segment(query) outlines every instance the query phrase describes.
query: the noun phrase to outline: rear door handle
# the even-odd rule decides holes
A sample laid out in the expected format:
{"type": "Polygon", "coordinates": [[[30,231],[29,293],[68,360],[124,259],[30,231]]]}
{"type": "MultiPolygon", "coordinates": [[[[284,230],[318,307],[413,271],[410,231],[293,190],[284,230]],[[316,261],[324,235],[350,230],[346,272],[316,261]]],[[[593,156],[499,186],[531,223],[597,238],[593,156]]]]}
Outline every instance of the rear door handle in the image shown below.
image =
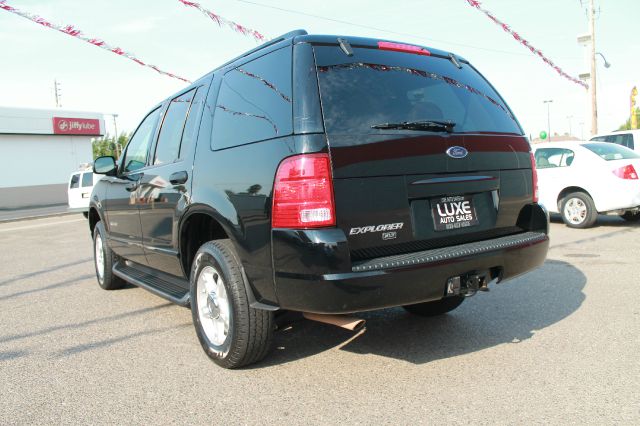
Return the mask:
{"type": "Polygon", "coordinates": [[[129,183],[125,185],[125,189],[129,192],[132,192],[137,190],[140,184],[141,178],[142,180],[143,174],[141,173],[137,175],[135,175],[135,179],[134,179],[129,183]]]}
{"type": "Polygon", "coordinates": [[[177,185],[186,183],[188,179],[188,173],[185,171],[177,171],[179,172],[175,172],[170,175],[170,183],[174,185],[177,185]]]}
{"type": "Polygon", "coordinates": [[[136,190],[139,186],[139,182],[137,181],[135,182],[130,183],[126,185],[125,184],[125,188],[128,192],[132,192],[136,190]]]}

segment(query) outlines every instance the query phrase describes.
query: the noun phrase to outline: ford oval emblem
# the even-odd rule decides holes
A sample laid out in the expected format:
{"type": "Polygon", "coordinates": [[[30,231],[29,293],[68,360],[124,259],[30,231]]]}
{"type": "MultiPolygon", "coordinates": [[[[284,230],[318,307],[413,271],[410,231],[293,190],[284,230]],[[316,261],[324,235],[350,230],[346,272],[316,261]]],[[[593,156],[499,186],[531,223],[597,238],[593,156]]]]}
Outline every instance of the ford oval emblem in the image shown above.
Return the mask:
{"type": "Polygon", "coordinates": [[[451,157],[454,158],[458,159],[466,157],[468,154],[468,150],[463,147],[457,146],[453,146],[448,149],[447,148],[446,154],[451,157]]]}

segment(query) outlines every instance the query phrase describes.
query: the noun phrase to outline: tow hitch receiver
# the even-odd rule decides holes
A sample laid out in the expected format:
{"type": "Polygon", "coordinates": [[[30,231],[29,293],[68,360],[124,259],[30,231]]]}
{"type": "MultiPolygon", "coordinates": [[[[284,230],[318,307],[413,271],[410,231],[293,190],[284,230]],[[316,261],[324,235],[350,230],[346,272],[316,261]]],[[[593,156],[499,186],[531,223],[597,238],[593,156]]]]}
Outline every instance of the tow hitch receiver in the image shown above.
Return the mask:
{"type": "Polygon", "coordinates": [[[446,296],[458,296],[470,297],[474,295],[479,291],[490,291],[488,286],[491,279],[491,275],[488,272],[483,274],[472,273],[453,277],[448,279],[446,289],[446,296]]]}

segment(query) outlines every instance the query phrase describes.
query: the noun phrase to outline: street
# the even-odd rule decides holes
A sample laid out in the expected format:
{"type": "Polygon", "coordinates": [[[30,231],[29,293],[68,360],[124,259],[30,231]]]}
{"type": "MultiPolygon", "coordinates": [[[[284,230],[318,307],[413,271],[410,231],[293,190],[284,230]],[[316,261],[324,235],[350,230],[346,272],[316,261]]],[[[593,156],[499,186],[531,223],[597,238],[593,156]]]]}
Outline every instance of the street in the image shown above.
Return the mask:
{"type": "Polygon", "coordinates": [[[362,314],[367,321],[366,330],[358,335],[328,325],[302,320],[276,332],[274,351],[265,361],[245,369],[230,371],[216,367],[203,352],[194,333],[190,312],[135,286],[107,293],[96,284],[88,226],[81,214],[0,224],[0,424],[126,424],[178,423],[239,424],[289,423],[502,424],[544,423],[640,424],[640,273],[638,269],[640,225],[601,215],[594,229],[572,230],[556,220],[551,226],[551,248],[545,266],[469,299],[451,314],[429,319],[412,317],[400,308],[362,314]]]}

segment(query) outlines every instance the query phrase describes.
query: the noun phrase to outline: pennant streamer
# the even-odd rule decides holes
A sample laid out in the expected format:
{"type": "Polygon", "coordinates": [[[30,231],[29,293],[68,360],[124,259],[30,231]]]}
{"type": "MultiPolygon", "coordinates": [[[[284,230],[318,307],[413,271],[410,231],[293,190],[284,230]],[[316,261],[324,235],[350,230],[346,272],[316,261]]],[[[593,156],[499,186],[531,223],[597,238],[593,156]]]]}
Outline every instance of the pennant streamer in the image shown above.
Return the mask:
{"type": "Polygon", "coordinates": [[[187,6],[193,7],[197,9],[216,23],[221,27],[224,25],[236,32],[253,38],[259,42],[263,42],[267,40],[264,35],[257,31],[243,26],[235,22],[231,21],[204,8],[198,3],[185,0],[177,0],[181,3],[187,6]]]}
{"type": "Polygon", "coordinates": [[[79,39],[128,59],[138,64],[151,69],[163,75],[178,79],[189,84],[190,81],[174,74],[164,71],[154,65],[145,63],[130,53],[125,51],[119,47],[115,47],[108,44],[102,40],[85,36],[81,31],[72,25],[60,26],[52,23],[39,16],[17,9],[7,4],[5,0],[0,0],[0,9],[13,13],[48,28],[56,30],[79,39]]]}
{"type": "Polygon", "coordinates": [[[539,50],[532,46],[527,40],[523,38],[507,24],[498,19],[489,11],[482,7],[480,1],[474,0],[466,0],[469,5],[477,9],[483,13],[496,24],[501,27],[506,32],[510,34],[514,39],[527,48],[535,55],[541,58],[544,62],[555,70],[558,74],[567,79],[588,89],[589,86],[584,82],[576,78],[569,75],[556,65],[539,50]]]}

